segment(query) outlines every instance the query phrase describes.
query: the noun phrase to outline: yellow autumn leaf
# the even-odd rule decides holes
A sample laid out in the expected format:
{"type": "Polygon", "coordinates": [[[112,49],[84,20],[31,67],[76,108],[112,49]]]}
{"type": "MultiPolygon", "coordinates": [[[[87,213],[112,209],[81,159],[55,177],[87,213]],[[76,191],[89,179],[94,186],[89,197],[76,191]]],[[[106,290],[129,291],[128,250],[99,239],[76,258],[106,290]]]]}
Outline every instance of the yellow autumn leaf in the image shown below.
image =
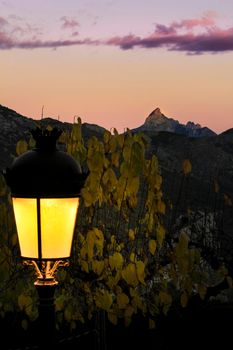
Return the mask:
{"type": "Polygon", "coordinates": [[[7,187],[3,176],[0,174],[0,196],[4,196],[5,195],[7,191],[7,187]]]}
{"type": "Polygon", "coordinates": [[[166,292],[161,291],[159,294],[159,298],[160,302],[163,306],[163,311],[164,315],[166,315],[171,306],[172,302],[172,296],[166,292]]]}
{"type": "Polygon", "coordinates": [[[179,243],[177,245],[176,250],[179,256],[180,256],[184,255],[188,248],[189,240],[189,238],[187,234],[183,231],[182,231],[179,238],[179,243]]]}
{"type": "Polygon", "coordinates": [[[95,273],[100,276],[102,274],[104,267],[105,266],[104,261],[93,260],[92,263],[92,268],[95,273]]]}
{"type": "Polygon", "coordinates": [[[129,232],[128,237],[129,235],[129,240],[133,241],[135,238],[135,234],[134,230],[130,229],[129,232]]]}
{"type": "Polygon", "coordinates": [[[85,244],[81,247],[80,251],[80,255],[82,259],[85,259],[87,254],[87,244],[85,244]]]}
{"type": "Polygon", "coordinates": [[[192,166],[190,161],[189,159],[185,159],[182,164],[182,166],[183,172],[185,176],[189,174],[192,170],[192,166]]]}
{"type": "Polygon", "coordinates": [[[15,246],[18,242],[18,237],[16,233],[14,233],[12,237],[12,245],[15,246]]]}
{"type": "Polygon", "coordinates": [[[160,246],[162,245],[164,240],[165,234],[165,230],[163,226],[161,225],[159,225],[157,229],[156,234],[157,240],[160,246]]]}
{"type": "Polygon", "coordinates": [[[64,314],[64,316],[65,320],[69,322],[72,320],[72,316],[73,312],[72,307],[69,303],[65,309],[64,314]]]}
{"type": "Polygon", "coordinates": [[[95,236],[95,234],[93,230],[89,230],[91,231],[88,231],[87,236],[87,249],[88,259],[91,260],[93,259],[94,253],[95,236]]]}
{"type": "Polygon", "coordinates": [[[95,247],[96,245],[98,255],[101,256],[103,255],[104,236],[101,230],[100,230],[96,228],[93,229],[93,230],[95,234],[95,247]]]}
{"type": "Polygon", "coordinates": [[[224,194],[224,201],[225,205],[230,206],[232,206],[233,204],[232,205],[232,200],[228,195],[224,194]]]}
{"type": "Polygon", "coordinates": [[[65,297],[64,299],[64,294],[61,294],[60,296],[55,299],[55,303],[56,311],[62,311],[64,307],[65,297]]]}
{"type": "Polygon", "coordinates": [[[109,313],[108,311],[108,318],[111,323],[115,325],[117,325],[117,323],[118,319],[116,314],[110,311],[109,313]]]}
{"type": "Polygon", "coordinates": [[[215,179],[214,182],[214,189],[215,193],[218,193],[220,188],[218,181],[215,179]]]}
{"type": "Polygon", "coordinates": [[[136,257],[135,253],[132,252],[130,255],[130,261],[133,263],[135,263],[136,259],[136,257]]]}
{"type": "Polygon", "coordinates": [[[157,203],[157,208],[159,213],[164,214],[165,214],[166,208],[166,207],[165,203],[161,200],[157,203]]]}
{"type": "Polygon", "coordinates": [[[32,298],[29,296],[22,294],[18,297],[18,303],[20,310],[25,310],[32,302],[32,298]]]}
{"type": "Polygon", "coordinates": [[[181,305],[183,308],[187,306],[188,302],[188,296],[186,292],[185,291],[181,294],[180,303],[181,301],[181,305]]]}
{"type": "Polygon", "coordinates": [[[162,291],[161,292],[160,290],[159,297],[161,304],[168,305],[170,305],[172,303],[172,299],[171,295],[166,292],[162,291]]]}
{"type": "Polygon", "coordinates": [[[130,182],[129,180],[127,186],[127,191],[128,195],[132,195],[135,194],[135,196],[138,192],[139,186],[140,184],[139,177],[133,177],[130,182]]]}
{"type": "Polygon", "coordinates": [[[108,291],[102,290],[103,291],[99,291],[96,293],[95,300],[96,306],[106,311],[110,311],[109,310],[113,302],[112,296],[108,291]]]}
{"type": "Polygon", "coordinates": [[[232,288],[233,286],[233,281],[231,277],[229,276],[226,277],[226,278],[229,288],[232,288]]]}
{"type": "Polygon", "coordinates": [[[25,319],[24,318],[21,322],[21,324],[22,328],[26,331],[28,328],[28,321],[25,319]]]}
{"type": "Polygon", "coordinates": [[[82,196],[84,200],[84,203],[85,207],[90,207],[93,203],[93,198],[90,192],[87,188],[84,187],[81,191],[82,196]]]}
{"type": "Polygon", "coordinates": [[[121,278],[122,277],[121,270],[117,270],[117,272],[114,278],[114,284],[117,285],[121,278]]]}
{"type": "Polygon", "coordinates": [[[124,323],[125,327],[128,327],[131,323],[132,320],[131,317],[124,317],[124,323]]]}
{"type": "Polygon", "coordinates": [[[138,291],[134,288],[130,287],[130,296],[133,297],[138,296],[138,291]]]}
{"type": "Polygon", "coordinates": [[[16,148],[16,152],[18,156],[24,153],[28,150],[28,145],[26,141],[24,140],[19,140],[17,143],[16,148]]]}
{"type": "Polygon", "coordinates": [[[157,244],[155,240],[151,239],[150,241],[149,239],[149,250],[152,255],[154,255],[156,250],[157,244]]]}
{"type": "Polygon", "coordinates": [[[87,261],[83,260],[81,260],[81,268],[84,272],[89,273],[89,269],[87,261]]]}
{"type": "Polygon", "coordinates": [[[120,309],[125,309],[128,304],[129,304],[129,300],[128,296],[124,293],[121,293],[117,294],[117,304],[120,309]]]}
{"type": "Polygon", "coordinates": [[[199,285],[198,288],[198,292],[201,299],[204,300],[206,295],[207,289],[205,286],[201,285],[199,285]]]}
{"type": "Polygon", "coordinates": [[[133,306],[129,304],[125,309],[124,316],[128,318],[131,318],[135,311],[134,307],[133,306]]]}
{"type": "Polygon", "coordinates": [[[155,321],[153,319],[149,319],[149,329],[155,329],[156,327],[155,321]]]}
{"type": "Polygon", "coordinates": [[[112,163],[115,167],[119,167],[119,162],[120,154],[117,152],[113,152],[115,153],[112,153],[111,159],[112,163]]]}
{"type": "Polygon", "coordinates": [[[130,285],[134,287],[136,287],[138,284],[138,280],[136,271],[136,267],[134,263],[129,263],[122,271],[122,278],[130,285]]]}
{"type": "Polygon", "coordinates": [[[115,252],[113,255],[109,256],[109,264],[111,268],[111,270],[118,270],[122,268],[124,260],[122,254],[118,252],[115,252]]]}
{"type": "Polygon", "coordinates": [[[145,265],[143,261],[137,261],[136,264],[136,271],[138,280],[142,283],[145,284],[144,277],[145,279],[145,265]]]}
{"type": "Polygon", "coordinates": [[[108,143],[110,141],[111,137],[111,133],[107,130],[104,131],[103,139],[104,143],[108,143]]]}

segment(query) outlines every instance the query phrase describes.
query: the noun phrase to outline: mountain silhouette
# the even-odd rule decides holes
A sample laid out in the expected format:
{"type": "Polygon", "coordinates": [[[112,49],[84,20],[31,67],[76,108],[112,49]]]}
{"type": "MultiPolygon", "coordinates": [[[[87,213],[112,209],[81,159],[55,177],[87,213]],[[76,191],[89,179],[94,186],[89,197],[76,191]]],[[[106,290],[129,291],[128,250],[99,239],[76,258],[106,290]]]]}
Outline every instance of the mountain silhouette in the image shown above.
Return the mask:
{"type": "Polygon", "coordinates": [[[153,131],[151,132],[160,131],[166,131],[178,134],[185,135],[189,137],[198,137],[213,136],[217,134],[206,127],[201,127],[200,123],[199,125],[189,121],[186,125],[179,123],[179,121],[167,117],[161,112],[160,108],[155,108],[149,115],[146,119],[143,125],[133,130],[134,132],[145,131],[153,131]]]}

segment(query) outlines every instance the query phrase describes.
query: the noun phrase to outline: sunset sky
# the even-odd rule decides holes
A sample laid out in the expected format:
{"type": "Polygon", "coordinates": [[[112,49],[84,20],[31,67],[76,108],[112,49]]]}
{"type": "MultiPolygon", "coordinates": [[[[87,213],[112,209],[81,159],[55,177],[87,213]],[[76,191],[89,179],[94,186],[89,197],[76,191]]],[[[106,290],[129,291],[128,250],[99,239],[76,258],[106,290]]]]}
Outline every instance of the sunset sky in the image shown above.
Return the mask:
{"type": "Polygon", "coordinates": [[[83,122],[98,124],[108,128],[115,127],[121,132],[126,127],[133,128],[141,125],[152,110],[159,106],[165,115],[185,123],[189,120],[211,128],[218,133],[233,127],[233,0],[50,0],[0,0],[0,104],[15,110],[19,113],[36,119],[40,118],[42,108],[44,104],[44,115],[56,118],[60,115],[60,120],[72,122],[75,115],[81,116],[83,122]]]}

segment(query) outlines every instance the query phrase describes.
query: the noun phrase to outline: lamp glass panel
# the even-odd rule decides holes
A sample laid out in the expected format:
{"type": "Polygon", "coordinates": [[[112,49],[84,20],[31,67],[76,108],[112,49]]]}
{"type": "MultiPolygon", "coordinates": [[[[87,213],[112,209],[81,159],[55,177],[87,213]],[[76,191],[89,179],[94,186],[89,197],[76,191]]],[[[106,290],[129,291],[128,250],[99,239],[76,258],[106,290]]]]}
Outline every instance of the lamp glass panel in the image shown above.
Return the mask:
{"type": "Polygon", "coordinates": [[[41,222],[41,231],[42,259],[56,259],[69,257],[71,253],[71,249],[73,237],[74,228],[76,220],[76,216],[79,203],[79,198],[40,198],[41,222]]]}
{"type": "Polygon", "coordinates": [[[15,218],[18,235],[19,242],[21,254],[22,257],[29,258],[33,258],[38,259],[38,248],[37,225],[37,208],[36,199],[28,198],[12,198],[15,218]]]}

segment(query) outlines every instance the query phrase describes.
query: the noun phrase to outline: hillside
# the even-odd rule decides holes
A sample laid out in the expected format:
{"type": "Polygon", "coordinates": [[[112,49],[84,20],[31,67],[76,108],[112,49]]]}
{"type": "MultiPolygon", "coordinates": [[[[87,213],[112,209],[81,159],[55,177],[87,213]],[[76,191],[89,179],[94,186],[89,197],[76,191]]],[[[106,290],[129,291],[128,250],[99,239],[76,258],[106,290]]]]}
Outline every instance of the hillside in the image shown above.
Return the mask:
{"type": "MultiPolygon", "coordinates": [[[[203,220],[206,220],[206,214],[211,215],[211,220],[215,222],[219,234],[221,230],[225,243],[224,244],[231,256],[230,250],[233,245],[233,236],[232,232],[233,220],[233,209],[232,205],[233,195],[233,129],[228,130],[221,134],[217,135],[210,131],[206,136],[191,137],[171,130],[163,131],[148,127],[144,131],[149,143],[148,152],[150,155],[155,153],[158,157],[163,179],[163,183],[162,188],[167,205],[166,218],[167,224],[173,232],[178,217],[187,215],[187,209],[204,216],[203,220]],[[189,159],[192,166],[192,172],[187,176],[185,176],[182,169],[182,164],[185,159],[189,159]],[[169,211],[169,203],[174,209],[169,211]]],[[[1,127],[0,140],[0,169],[3,169],[10,164],[15,154],[15,146],[18,140],[29,136],[30,129],[35,127],[37,123],[42,124],[56,126],[64,130],[70,130],[72,125],[68,123],[63,123],[57,120],[51,118],[47,118],[37,121],[18,114],[14,111],[0,105],[0,123],[1,127]]],[[[99,137],[103,134],[104,128],[95,125],[84,123],[82,129],[85,141],[92,135],[99,137]]],[[[162,113],[158,110],[146,119],[147,126],[149,120],[165,119],[157,114],[162,113]]],[[[141,127],[132,131],[135,132],[141,131],[141,127]]],[[[195,130],[203,130],[198,125],[195,130]]]]}

